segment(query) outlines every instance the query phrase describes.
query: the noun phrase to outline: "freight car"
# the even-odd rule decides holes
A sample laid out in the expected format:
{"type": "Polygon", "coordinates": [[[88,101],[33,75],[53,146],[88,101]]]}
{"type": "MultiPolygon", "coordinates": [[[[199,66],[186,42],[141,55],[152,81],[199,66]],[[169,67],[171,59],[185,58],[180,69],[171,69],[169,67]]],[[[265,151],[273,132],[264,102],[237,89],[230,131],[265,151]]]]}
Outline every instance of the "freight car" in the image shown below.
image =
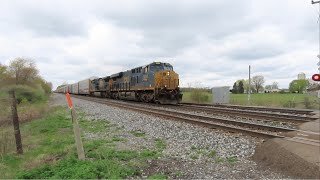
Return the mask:
{"type": "Polygon", "coordinates": [[[64,86],[57,88],[57,90],[55,90],[55,92],[60,93],[65,93],[69,92],[70,94],[83,95],[93,95],[94,91],[93,87],[92,86],[92,80],[98,78],[96,77],[91,77],[91,78],[83,80],[73,84],[68,84],[64,86]]]}
{"type": "Polygon", "coordinates": [[[146,102],[152,102],[164,104],[176,104],[180,102],[182,98],[182,95],[179,88],[179,78],[178,73],[174,72],[173,67],[168,63],[158,62],[154,62],[145,66],[138,67],[122,72],[116,73],[106,77],[90,79],[89,81],[80,81],[77,86],[76,84],[71,85],[67,85],[64,90],[65,91],[75,94],[92,95],[95,93],[99,92],[101,97],[104,97],[116,99],[131,100],[146,102]],[[89,85],[84,86],[80,86],[81,82],[89,82],[89,85]]]}

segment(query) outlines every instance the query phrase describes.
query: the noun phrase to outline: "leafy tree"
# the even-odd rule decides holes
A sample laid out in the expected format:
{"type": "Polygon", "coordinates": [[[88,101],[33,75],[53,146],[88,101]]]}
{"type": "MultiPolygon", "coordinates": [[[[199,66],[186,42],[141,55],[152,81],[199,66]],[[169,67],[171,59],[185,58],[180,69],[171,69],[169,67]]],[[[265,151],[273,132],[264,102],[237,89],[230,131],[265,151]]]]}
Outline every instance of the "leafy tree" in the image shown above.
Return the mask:
{"type": "Polygon", "coordinates": [[[240,81],[238,85],[238,92],[242,94],[244,93],[244,85],[243,81],[240,81]]]}
{"type": "Polygon", "coordinates": [[[21,84],[25,84],[34,80],[38,77],[38,74],[39,72],[35,65],[35,64],[32,60],[28,60],[23,58],[17,58],[13,60],[12,60],[9,65],[9,72],[14,79],[15,79],[15,83],[16,85],[21,84]]]}
{"type": "Polygon", "coordinates": [[[33,83],[41,86],[41,87],[45,92],[46,93],[48,94],[51,93],[52,88],[52,84],[51,82],[47,82],[47,81],[40,77],[39,77],[37,78],[36,78],[34,82],[36,83],[33,83]]]}
{"type": "Polygon", "coordinates": [[[4,65],[0,64],[0,81],[4,80],[7,74],[7,67],[4,65]]]}
{"type": "MultiPolygon", "coordinates": [[[[246,92],[247,94],[249,91],[249,81],[247,78],[246,80],[242,80],[244,85],[244,89],[246,92]]],[[[251,81],[251,87],[250,88],[251,92],[254,91],[254,88],[251,81]]]]}
{"type": "Polygon", "coordinates": [[[238,87],[236,81],[233,86],[232,93],[237,94],[238,92],[238,87]]]}
{"type": "Polygon", "coordinates": [[[261,75],[256,75],[258,76],[254,76],[252,79],[252,82],[257,93],[259,92],[259,90],[263,89],[263,85],[265,81],[263,76],[261,75]]]}
{"type": "Polygon", "coordinates": [[[272,85],[266,85],[265,88],[265,90],[270,90],[268,91],[272,90],[272,85]]]}
{"type": "Polygon", "coordinates": [[[52,85],[51,83],[44,80],[39,74],[39,72],[34,62],[30,60],[22,58],[16,58],[10,62],[9,66],[7,66],[0,64],[0,88],[9,87],[14,88],[23,87],[22,89],[33,89],[35,90],[31,92],[34,92],[51,93],[52,85]]]}
{"type": "Polygon", "coordinates": [[[303,93],[306,89],[309,84],[309,82],[310,81],[306,80],[300,79],[302,80],[293,80],[289,85],[289,90],[290,92],[294,92],[303,93]]]}
{"type": "Polygon", "coordinates": [[[7,69],[7,68],[4,64],[3,66],[0,62],[0,77],[1,77],[6,73],[7,69]]]}

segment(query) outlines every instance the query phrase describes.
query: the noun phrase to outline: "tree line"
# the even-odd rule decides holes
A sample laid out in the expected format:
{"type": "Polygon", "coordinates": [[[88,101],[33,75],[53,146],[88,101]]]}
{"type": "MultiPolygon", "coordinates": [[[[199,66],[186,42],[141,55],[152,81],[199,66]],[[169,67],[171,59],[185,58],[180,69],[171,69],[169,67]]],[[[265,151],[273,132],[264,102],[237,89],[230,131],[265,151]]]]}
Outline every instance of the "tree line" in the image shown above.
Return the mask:
{"type": "MultiPolygon", "coordinates": [[[[263,76],[262,75],[252,76],[250,88],[249,85],[249,80],[247,79],[241,79],[234,82],[231,92],[235,94],[240,94],[247,93],[250,91],[252,93],[266,92],[270,92],[275,90],[281,92],[283,92],[279,90],[278,82],[274,82],[271,84],[264,86],[265,80],[263,76]]],[[[310,84],[308,80],[301,79],[299,80],[294,80],[290,82],[289,87],[289,92],[294,93],[301,93],[305,92],[307,88],[310,84]]]]}

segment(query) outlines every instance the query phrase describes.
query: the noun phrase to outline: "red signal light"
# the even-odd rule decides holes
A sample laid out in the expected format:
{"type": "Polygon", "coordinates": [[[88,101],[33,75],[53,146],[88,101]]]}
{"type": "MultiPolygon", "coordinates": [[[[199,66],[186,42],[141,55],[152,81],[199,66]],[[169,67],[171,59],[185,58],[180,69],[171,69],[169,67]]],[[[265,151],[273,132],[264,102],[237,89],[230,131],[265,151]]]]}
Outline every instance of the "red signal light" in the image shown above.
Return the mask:
{"type": "Polygon", "coordinates": [[[315,81],[320,81],[320,74],[315,74],[312,76],[312,80],[315,81]]]}

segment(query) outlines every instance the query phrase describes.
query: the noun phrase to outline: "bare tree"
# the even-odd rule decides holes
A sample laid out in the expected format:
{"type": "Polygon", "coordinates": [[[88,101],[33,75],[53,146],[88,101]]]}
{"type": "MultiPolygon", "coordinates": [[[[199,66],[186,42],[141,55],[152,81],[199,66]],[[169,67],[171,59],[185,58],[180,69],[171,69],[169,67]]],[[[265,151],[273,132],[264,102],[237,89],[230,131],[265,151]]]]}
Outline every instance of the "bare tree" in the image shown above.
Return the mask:
{"type": "Polygon", "coordinates": [[[278,89],[279,87],[278,86],[278,82],[273,82],[271,86],[273,90],[274,89],[278,89]]]}
{"type": "Polygon", "coordinates": [[[263,85],[265,81],[263,76],[261,75],[256,75],[258,76],[254,76],[252,79],[252,82],[255,88],[257,93],[259,92],[259,90],[263,88],[263,85]]]}
{"type": "Polygon", "coordinates": [[[38,76],[38,72],[39,72],[35,65],[35,63],[31,60],[26,59],[22,58],[16,58],[10,62],[9,69],[9,71],[14,78],[15,80],[15,84],[24,84],[28,82],[37,78],[38,76]]]}

